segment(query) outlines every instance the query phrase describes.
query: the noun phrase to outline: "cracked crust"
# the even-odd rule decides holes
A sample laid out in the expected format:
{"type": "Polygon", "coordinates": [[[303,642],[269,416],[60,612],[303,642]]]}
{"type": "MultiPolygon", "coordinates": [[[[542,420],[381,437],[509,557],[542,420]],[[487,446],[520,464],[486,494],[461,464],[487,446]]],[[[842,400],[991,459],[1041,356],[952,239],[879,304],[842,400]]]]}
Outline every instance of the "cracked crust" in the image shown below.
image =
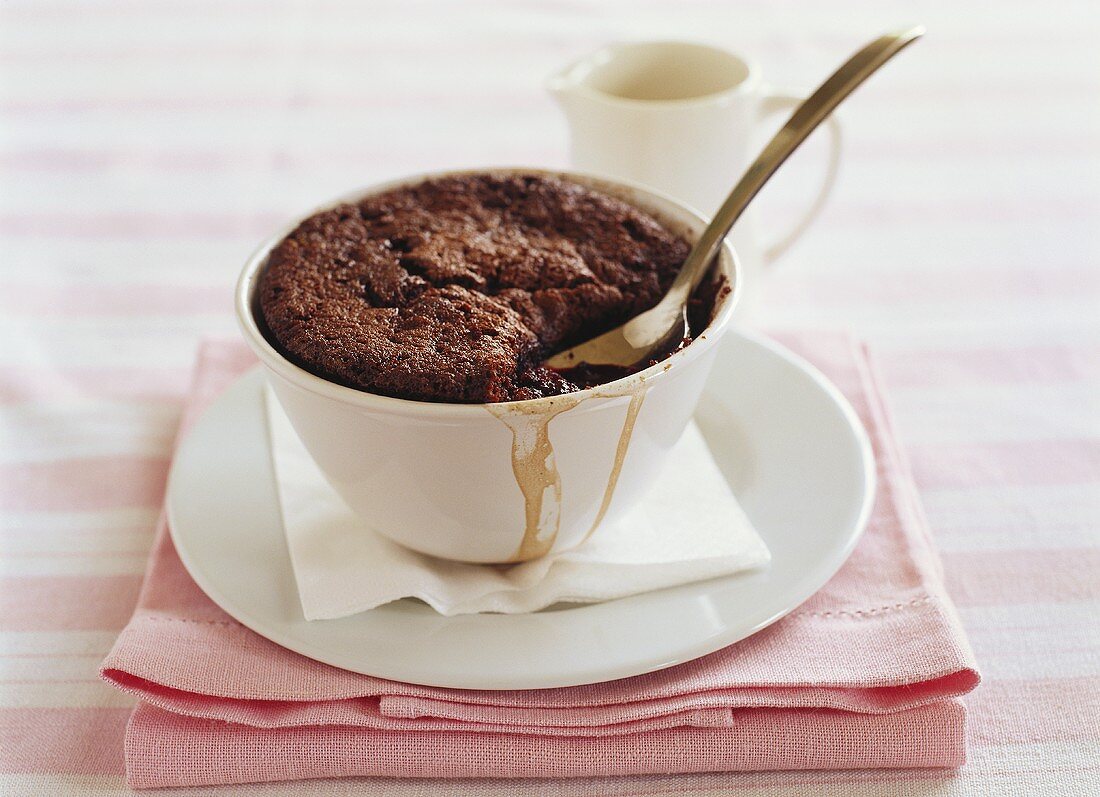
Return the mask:
{"type": "Polygon", "coordinates": [[[547,355],[604,331],[656,304],[686,256],[689,246],[646,214],[614,198],[559,178],[487,173],[430,180],[332,208],[306,219],[273,250],[259,284],[259,306],[273,343],[293,362],[327,379],[374,393],[408,399],[451,402],[496,402],[569,392],[578,386],[536,365],[547,355]]]}

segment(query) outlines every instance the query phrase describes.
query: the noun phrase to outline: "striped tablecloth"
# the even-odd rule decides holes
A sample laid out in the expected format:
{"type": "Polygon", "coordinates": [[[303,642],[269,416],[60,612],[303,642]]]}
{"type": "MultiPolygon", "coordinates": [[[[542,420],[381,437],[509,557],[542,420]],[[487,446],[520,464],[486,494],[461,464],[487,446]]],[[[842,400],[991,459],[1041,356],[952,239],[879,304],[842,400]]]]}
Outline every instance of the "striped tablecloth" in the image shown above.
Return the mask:
{"type": "MultiPolygon", "coordinates": [[[[250,247],[286,217],[353,186],[424,169],[506,163],[565,165],[565,127],[539,86],[544,74],[609,38],[682,37],[709,40],[756,56],[777,85],[811,84],[866,38],[904,22],[923,21],[929,37],[864,88],[846,107],[847,157],[838,189],[820,224],[792,251],[767,287],[756,322],[774,328],[850,327],[875,351],[957,603],[986,678],[969,700],[971,760],[960,772],[769,773],[546,783],[314,782],[218,790],[228,794],[721,794],[735,787],[748,794],[1095,794],[1100,788],[1100,405],[1100,246],[1096,232],[1100,214],[1100,15],[1087,3],[1009,1],[978,10],[950,2],[653,2],[426,2],[47,0],[6,0],[0,7],[0,793],[42,795],[123,793],[121,740],[131,701],[97,679],[95,669],[132,610],[152,536],[183,395],[199,337],[233,333],[229,288],[250,247]]],[[[799,178],[812,179],[812,153],[763,198],[773,219],[797,206],[799,178]]]]}

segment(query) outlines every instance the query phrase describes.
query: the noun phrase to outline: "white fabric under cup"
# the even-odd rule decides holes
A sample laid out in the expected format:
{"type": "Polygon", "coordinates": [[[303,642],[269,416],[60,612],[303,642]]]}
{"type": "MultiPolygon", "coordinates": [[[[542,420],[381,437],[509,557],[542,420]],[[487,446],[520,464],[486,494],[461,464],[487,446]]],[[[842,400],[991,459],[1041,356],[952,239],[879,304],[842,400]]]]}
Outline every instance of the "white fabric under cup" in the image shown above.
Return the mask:
{"type": "Polygon", "coordinates": [[[288,548],[305,619],[331,619],[356,614],[399,599],[418,597],[446,616],[484,612],[522,613],[536,611],[559,602],[592,603],[726,575],[767,564],[771,555],[738,503],[698,429],[691,424],[671,453],[665,473],[618,522],[602,525],[600,533],[576,548],[506,568],[453,562],[417,553],[374,532],[336,495],[296,436],[277,401],[268,393],[266,397],[272,456],[288,548]]]}
{"type": "MultiPolygon", "coordinates": [[[[313,375],[285,359],[263,336],[253,311],[256,286],[269,252],[297,222],[268,239],[246,264],[237,288],[236,309],[243,334],[265,367],[272,388],[296,432],[332,486],[370,528],[414,550],[441,558],[480,563],[514,562],[572,548],[636,502],[655,477],[692,416],[739,293],[738,267],[731,247],[723,247],[717,266],[731,289],[717,299],[710,325],[688,346],[662,362],[615,382],[567,395],[499,404],[453,404],[402,400],[351,389],[313,375]]],[[[576,174],[514,168],[521,173],[558,175],[615,196],[655,216],[673,231],[693,240],[705,226],[704,220],[681,203],[642,187],[576,174]]],[[[443,174],[417,176],[360,191],[339,200],[346,201],[443,174]]]]}

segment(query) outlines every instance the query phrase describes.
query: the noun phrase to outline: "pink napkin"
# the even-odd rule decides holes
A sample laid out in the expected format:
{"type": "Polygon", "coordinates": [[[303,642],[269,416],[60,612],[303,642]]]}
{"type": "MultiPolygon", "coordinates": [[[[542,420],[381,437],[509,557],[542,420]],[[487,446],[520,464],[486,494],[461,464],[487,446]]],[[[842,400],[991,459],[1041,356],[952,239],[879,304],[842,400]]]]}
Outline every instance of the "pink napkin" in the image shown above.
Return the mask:
{"type": "MultiPolygon", "coordinates": [[[[972,656],[944,586],[906,465],[900,454],[864,351],[844,336],[814,334],[783,341],[817,365],[849,398],[873,437],[879,469],[879,496],[868,530],[847,564],[818,594],[786,618],[740,643],[684,665],[614,682],[562,689],[496,692],[423,687],[345,672],[284,650],[233,621],[203,594],[183,569],[162,524],[136,612],[103,665],[103,677],[141,698],[126,732],[128,782],[135,787],[186,786],[361,775],[420,777],[556,777],[734,770],[958,766],[965,758],[965,708],[958,698],[979,683],[972,656]]],[[[242,345],[222,343],[203,347],[184,429],[210,400],[254,362],[242,345]]]]}

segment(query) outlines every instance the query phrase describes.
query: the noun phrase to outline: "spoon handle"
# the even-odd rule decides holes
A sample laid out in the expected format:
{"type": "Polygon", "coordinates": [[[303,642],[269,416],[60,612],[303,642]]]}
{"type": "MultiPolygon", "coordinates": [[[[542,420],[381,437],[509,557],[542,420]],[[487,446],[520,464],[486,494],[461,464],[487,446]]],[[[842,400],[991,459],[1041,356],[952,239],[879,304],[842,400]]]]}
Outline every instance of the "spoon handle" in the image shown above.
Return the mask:
{"type": "Polygon", "coordinates": [[[695,288],[718,252],[724,239],[747,206],[773,174],[801,144],[849,94],[895,55],[925,32],[923,25],[905,31],[882,36],[855,53],[803,102],[750,166],[717,212],[694,246],[665,298],[681,305],[695,288]]]}

